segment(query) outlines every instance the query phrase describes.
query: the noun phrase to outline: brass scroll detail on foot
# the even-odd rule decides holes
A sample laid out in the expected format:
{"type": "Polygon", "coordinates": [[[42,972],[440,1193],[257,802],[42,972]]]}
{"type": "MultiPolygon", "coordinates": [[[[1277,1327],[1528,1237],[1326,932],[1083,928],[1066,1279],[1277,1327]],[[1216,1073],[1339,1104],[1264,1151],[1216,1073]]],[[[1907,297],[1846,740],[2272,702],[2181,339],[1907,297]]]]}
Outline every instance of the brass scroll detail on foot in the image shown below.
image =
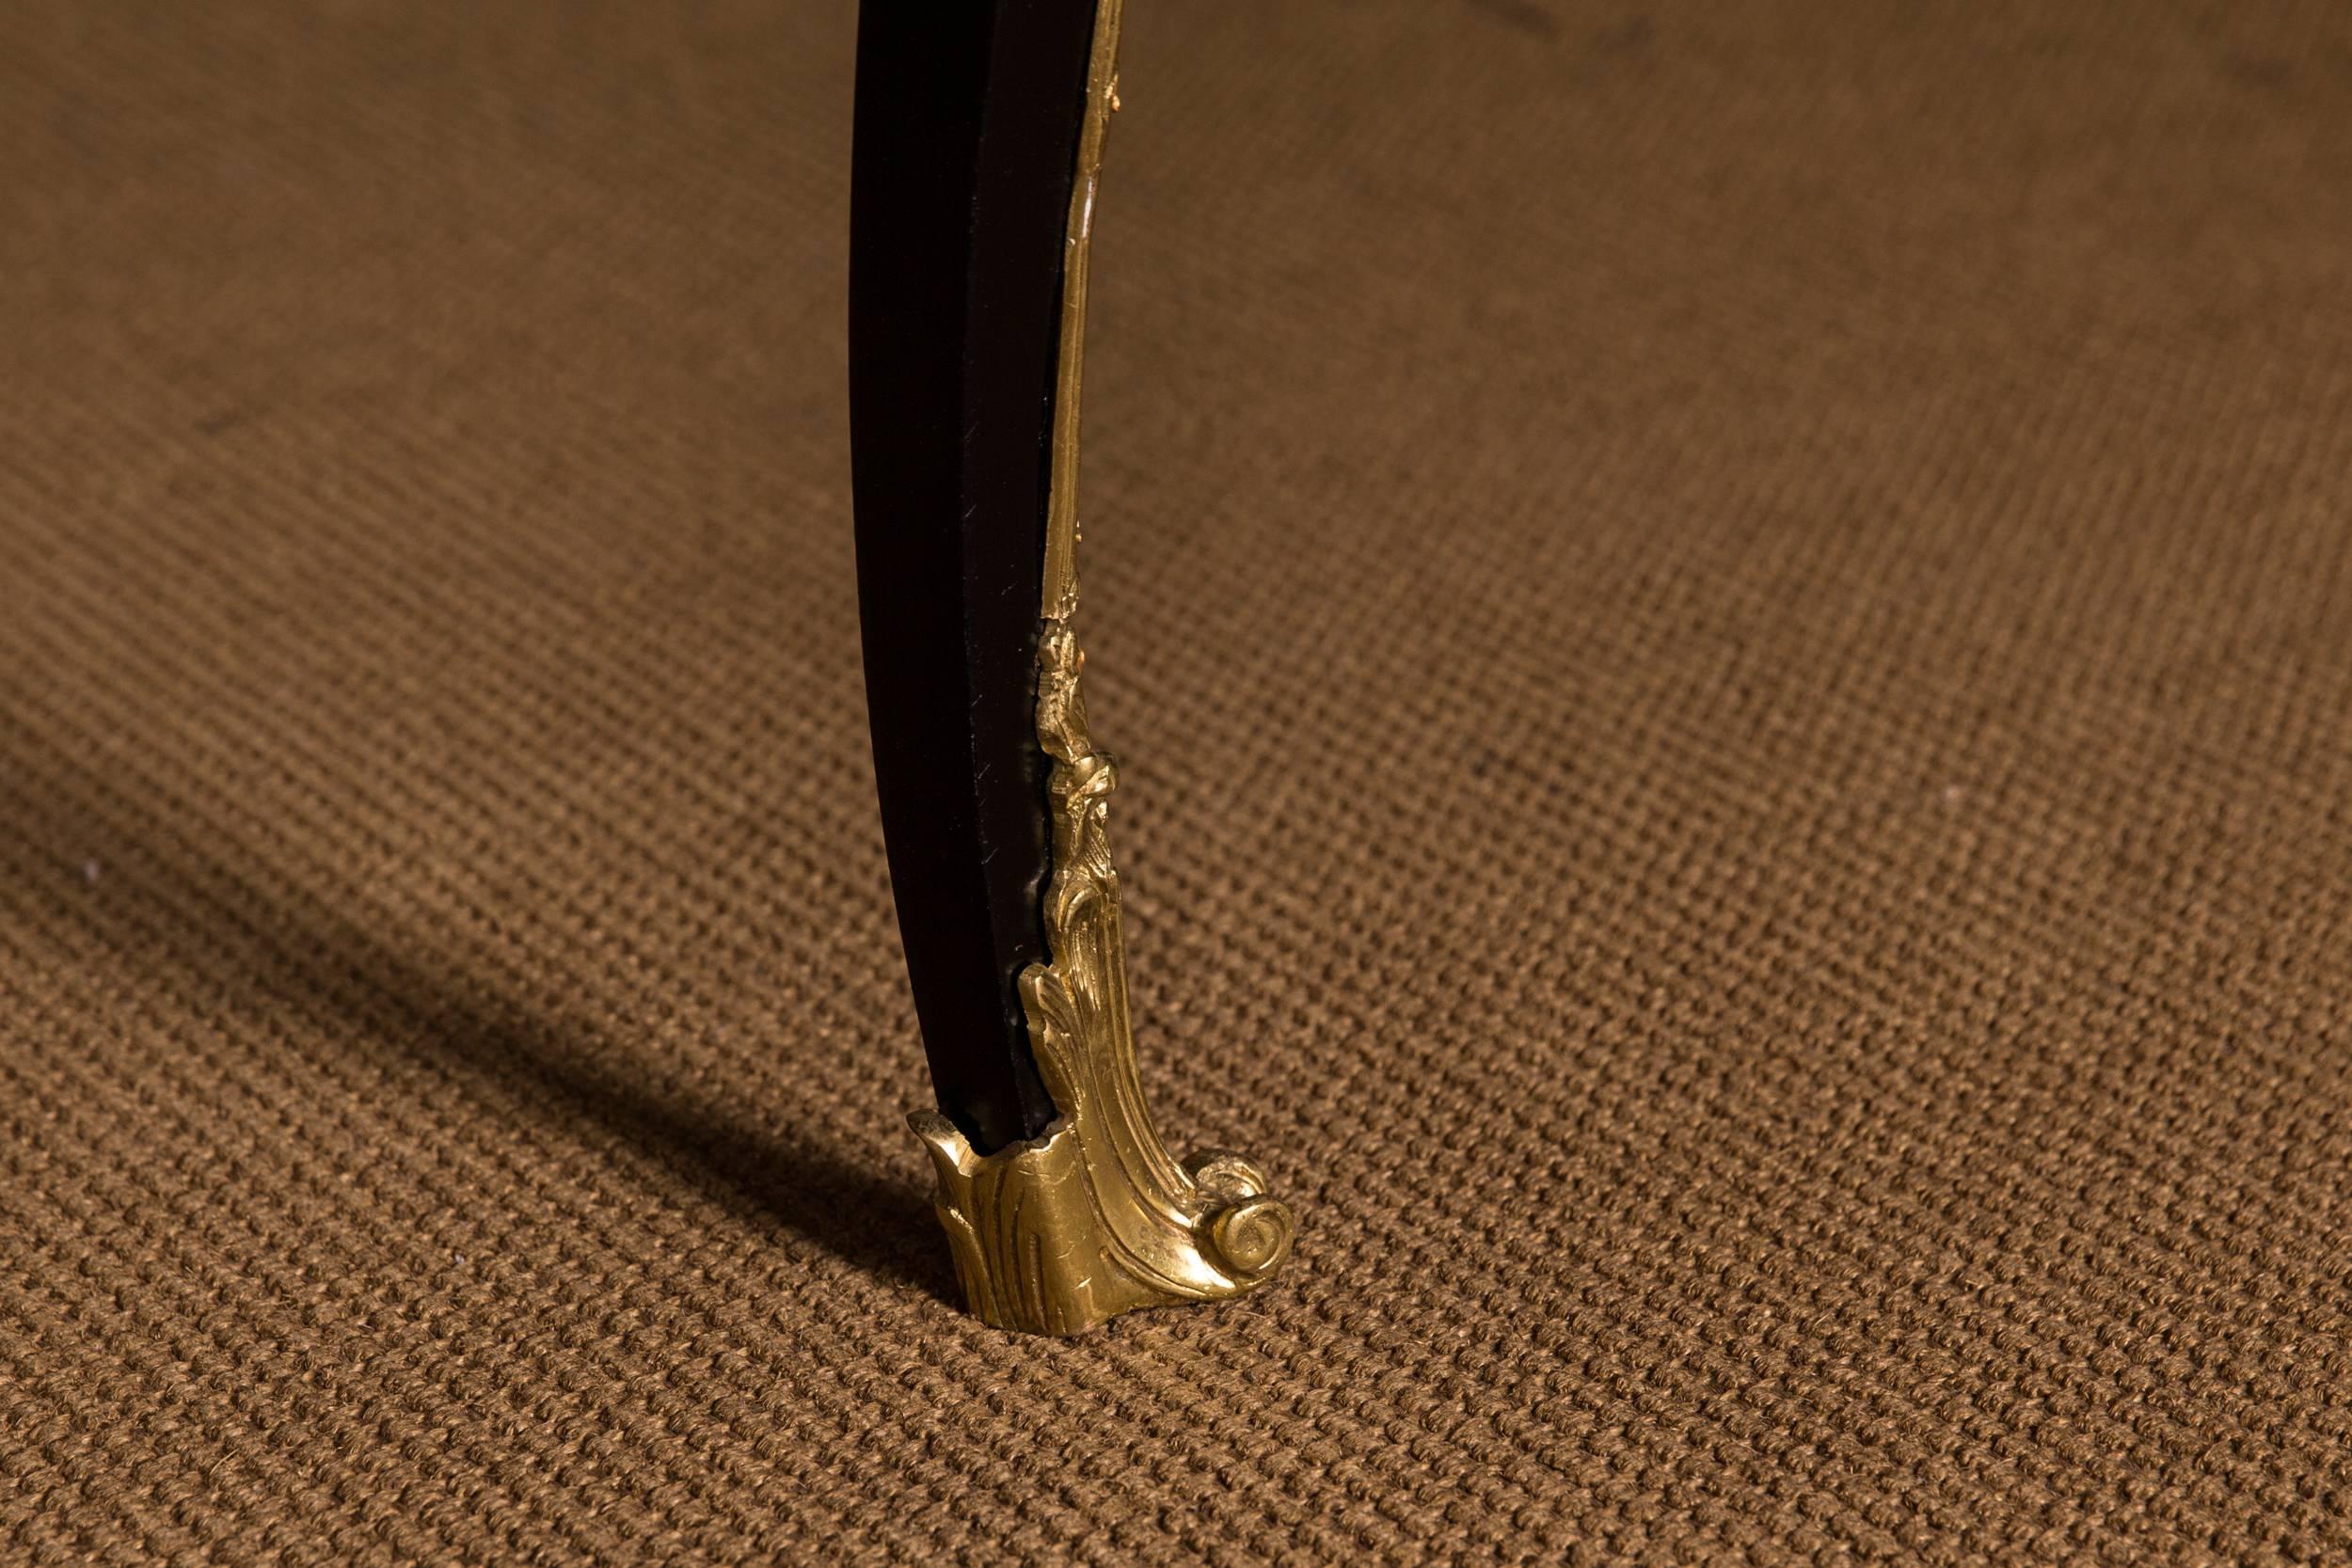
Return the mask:
{"type": "Polygon", "coordinates": [[[1050,620],[1041,644],[1040,735],[1057,762],[1048,786],[1054,814],[1054,873],[1045,908],[1050,963],[1031,965],[1020,984],[1038,1066],[1061,1117],[1043,1138],[980,1158],[948,1118],[927,1111],[910,1118],[930,1150],[938,1178],[937,1209],[951,1243],[959,1281],[973,1312],[997,1327],[1067,1336],[1136,1307],[1238,1295],[1263,1284],[1290,1253],[1295,1220],[1252,1163],[1233,1153],[1205,1152],[1179,1164],[1161,1143],[1143,1101],[1129,1020],[1118,878],[1110,859],[1105,817],[1117,767],[1089,743],[1078,681],[1083,657],[1065,622],[1050,620]]]}
{"type": "Polygon", "coordinates": [[[1136,1307],[1240,1295],[1264,1283],[1290,1254],[1295,1226],[1290,1209],[1268,1195],[1261,1170],[1240,1155],[1208,1151],[1180,1164],[1161,1142],[1144,1104],[1130,1026],[1118,878],[1110,858],[1105,819],[1116,765],[1089,742],[1079,682],[1083,657],[1069,624],[1075,608],[1076,483],[1078,420],[1092,214],[1109,115],[1118,107],[1115,62],[1122,0],[1099,0],[1066,245],[1043,572],[1037,722],[1041,743],[1055,762],[1048,783],[1053,845],[1044,918],[1049,962],[1031,965],[1019,979],[1031,1046],[1059,1117],[1042,1137],[981,1157],[948,1117],[926,1111],[909,1118],[935,1162],[938,1212],[948,1235],[961,1285],[973,1312],[999,1328],[1073,1335],[1136,1307]]]}

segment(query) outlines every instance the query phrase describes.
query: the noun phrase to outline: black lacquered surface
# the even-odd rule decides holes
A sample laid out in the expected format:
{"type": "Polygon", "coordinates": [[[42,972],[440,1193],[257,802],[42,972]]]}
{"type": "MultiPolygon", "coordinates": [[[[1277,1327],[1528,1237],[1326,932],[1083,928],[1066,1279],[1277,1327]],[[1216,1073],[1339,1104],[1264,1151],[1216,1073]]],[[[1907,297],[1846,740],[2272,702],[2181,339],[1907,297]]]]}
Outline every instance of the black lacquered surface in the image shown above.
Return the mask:
{"type": "Polygon", "coordinates": [[[894,891],[914,998],[940,1106],[984,1152],[1041,1132],[1056,1115],[1031,1055],[1015,984],[1022,968],[1045,957],[1039,902],[1048,869],[1044,757],[1034,729],[1035,658],[1063,251],[1094,12],[1093,0],[866,0],[860,17],[851,234],[850,380],[857,544],[867,697],[894,891]]]}

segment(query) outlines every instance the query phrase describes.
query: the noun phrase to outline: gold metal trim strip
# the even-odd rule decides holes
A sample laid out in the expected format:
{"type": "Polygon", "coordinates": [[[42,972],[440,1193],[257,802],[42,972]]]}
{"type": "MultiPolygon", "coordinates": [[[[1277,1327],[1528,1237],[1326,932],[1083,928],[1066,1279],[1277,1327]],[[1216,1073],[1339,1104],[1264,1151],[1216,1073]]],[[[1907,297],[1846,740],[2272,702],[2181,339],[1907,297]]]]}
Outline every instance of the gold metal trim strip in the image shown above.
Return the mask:
{"type": "Polygon", "coordinates": [[[1100,0],[1090,56],[1088,102],[1068,226],[1040,638],[1039,736],[1056,763],[1049,781],[1055,865],[1044,910],[1049,962],[1031,965],[1019,981],[1033,1050],[1060,1117],[1041,1138],[981,1157],[947,1117],[927,1110],[909,1118],[932,1156],[938,1183],[936,1203],[968,1306],[998,1327],[1060,1336],[1081,1332],[1136,1307],[1240,1295],[1266,1282],[1291,1252],[1295,1220],[1251,1162],[1214,1151],[1179,1164],[1158,1137],[1143,1100],[1130,1023],[1118,877],[1111,861],[1105,820],[1117,766],[1090,744],[1079,682],[1084,657],[1069,624],[1076,607],[1078,428],[1091,227],[1108,119],[1118,107],[1116,64],[1122,0],[1100,0]]]}

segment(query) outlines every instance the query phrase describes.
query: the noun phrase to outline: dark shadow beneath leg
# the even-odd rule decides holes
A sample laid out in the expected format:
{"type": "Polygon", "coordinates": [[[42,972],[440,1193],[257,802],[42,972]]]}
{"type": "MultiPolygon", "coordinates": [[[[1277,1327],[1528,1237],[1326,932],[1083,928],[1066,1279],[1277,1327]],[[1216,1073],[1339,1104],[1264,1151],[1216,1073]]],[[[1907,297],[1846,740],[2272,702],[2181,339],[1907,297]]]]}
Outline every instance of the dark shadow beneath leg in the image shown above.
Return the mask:
{"type": "Polygon", "coordinates": [[[357,1049],[420,1059],[465,1087],[492,1090],[557,1137],[598,1128],[751,1223],[769,1221],[878,1279],[956,1299],[925,1189],[854,1164],[797,1129],[759,1127],[663,1093],[642,1052],[596,1022],[531,1005],[492,978],[422,953],[406,954],[338,911],[333,888],[275,886],[237,867],[267,863],[216,823],[190,818],[183,803],[154,797],[135,777],[101,776],[20,732],[0,779],[0,863],[13,885],[133,965],[190,974],[239,1003],[325,1018],[357,1049]],[[86,859],[110,866],[108,896],[49,902],[40,886],[65,884],[86,859]]]}

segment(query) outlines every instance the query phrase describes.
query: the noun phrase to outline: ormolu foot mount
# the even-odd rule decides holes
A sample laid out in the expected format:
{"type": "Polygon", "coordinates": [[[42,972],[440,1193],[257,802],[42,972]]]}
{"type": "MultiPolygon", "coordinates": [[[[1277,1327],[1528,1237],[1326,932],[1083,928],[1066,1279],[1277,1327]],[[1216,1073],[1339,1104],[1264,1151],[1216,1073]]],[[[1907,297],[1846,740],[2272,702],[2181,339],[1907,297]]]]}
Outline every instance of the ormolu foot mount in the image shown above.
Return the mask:
{"type": "Polygon", "coordinates": [[[939,1212],[971,1309],[998,1327],[1071,1335],[1134,1307],[1240,1294],[1264,1282],[1289,1255],[1294,1219],[1248,1160],[1214,1152],[1179,1164],[1161,1143],[1143,1102],[1129,1022],[1119,891],[1104,824],[1117,770],[1088,736],[1074,633],[1078,425],[1089,238],[1105,131],[1118,103],[1115,64],[1122,0],[864,0],[859,44],[852,214],[851,390],[861,615],[880,795],[902,935],[939,1109],[911,1118],[936,1164],[939,1212]]]}

